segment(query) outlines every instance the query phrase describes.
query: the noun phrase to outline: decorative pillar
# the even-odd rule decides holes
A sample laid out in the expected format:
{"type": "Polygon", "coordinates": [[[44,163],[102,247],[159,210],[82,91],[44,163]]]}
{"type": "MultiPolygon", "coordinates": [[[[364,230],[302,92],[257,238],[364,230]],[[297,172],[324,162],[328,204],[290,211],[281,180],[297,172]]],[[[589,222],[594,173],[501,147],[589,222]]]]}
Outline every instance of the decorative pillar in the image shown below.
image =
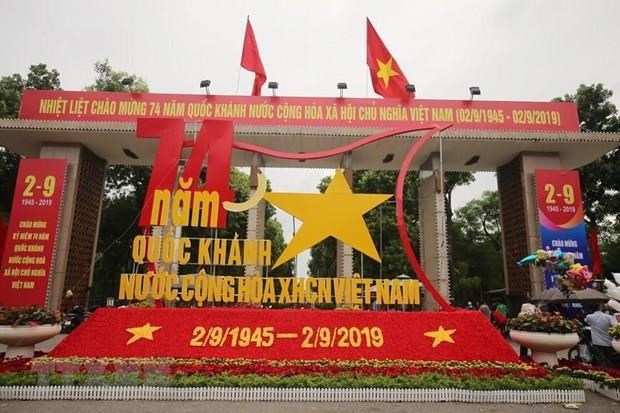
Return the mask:
{"type": "MultiPolygon", "coordinates": [[[[439,153],[434,153],[420,166],[420,181],[419,190],[420,238],[421,242],[420,252],[421,264],[431,282],[442,296],[448,300],[450,295],[450,285],[448,269],[447,240],[447,227],[445,213],[445,205],[443,193],[443,178],[440,166],[440,158],[439,153]]],[[[438,304],[427,294],[422,307],[426,310],[438,310],[438,304]]]]}
{"type": "MultiPolygon", "coordinates": [[[[353,251],[352,247],[338,240],[337,239],[336,264],[337,277],[351,277],[353,274],[353,251]]],[[[341,166],[343,169],[343,174],[349,186],[352,187],[352,155],[350,152],[343,155],[341,166]]]]}
{"type": "Polygon", "coordinates": [[[519,155],[511,161],[499,167],[497,173],[502,229],[502,244],[504,263],[504,272],[506,291],[510,301],[514,301],[514,307],[528,297],[542,292],[544,288],[544,276],[542,270],[533,266],[523,267],[517,266],[516,262],[531,252],[540,248],[540,238],[535,180],[534,173],[535,169],[561,169],[561,162],[558,153],[532,153],[526,152],[519,155]]]}
{"type": "MultiPolygon", "coordinates": [[[[247,234],[246,238],[255,240],[260,239],[264,239],[265,223],[265,202],[262,198],[257,205],[248,210],[247,230],[247,234]]],[[[260,167],[264,167],[264,161],[261,155],[255,153],[252,163],[250,174],[250,198],[255,194],[258,186],[258,171],[260,167]]],[[[258,265],[246,265],[245,270],[245,276],[252,276],[256,274],[263,275],[263,267],[258,265]]]]}
{"type": "Polygon", "coordinates": [[[93,277],[94,259],[96,251],[105,180],[106,161],[93,153],[82,144],[55,144],[45,143],[41,149],[39,157],[50,159],[67,159],[68,163],[67,179],[62,214],[55,251],[55,258],[50,291],[49,308],[65,308],[71,304],[87,305],[93,277]],[[69,288],[74,295],[69,299],[64,298],[69,288]]]}

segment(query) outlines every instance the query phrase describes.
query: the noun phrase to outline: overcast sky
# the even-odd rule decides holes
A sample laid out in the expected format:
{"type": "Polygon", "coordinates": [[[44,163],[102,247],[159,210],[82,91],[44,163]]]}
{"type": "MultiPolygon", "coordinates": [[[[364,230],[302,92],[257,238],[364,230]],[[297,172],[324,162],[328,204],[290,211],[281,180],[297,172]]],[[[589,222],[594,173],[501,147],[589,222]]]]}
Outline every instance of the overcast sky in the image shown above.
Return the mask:
{"type": "MultiPolygon", "coordinates": [[[[210,78],[212,94],[250,94],[253,75],[239,67],[246,17],[250,16],[268,79],[279,83],[281,96],[335,96],[337,82],[348,82],[348,97],[375,97],[370,85],[366,59],[365,17],[369,18],[411,83],[416,84],[418,98],[468,99],[468,86],[479,85],[482,91],[481,99],[544,101],[576,90],[579,84],[600,82],[620,95],[620,2],[616,0],[549,0],[359,1],[320,0],[304,1],[181,1],[3,0],[0,4],[0,75],[26,73],[29,65],[42,62],[60,71],[63,90],[79,90],[94,80],[93,63],[108,57],[113,68],[137,74],[146,80],[152,92],[173,93],[199,93],[199,80],[210,78]]],[[[311,191],[327,171],[309,170],[283,173],[268,169],[267,174],[275,191],[311,191]]],[[[457,208],[486,189],[495,189],[494,174],[483,174],[476,183],[455,195],[457,208]]],[[[290,238],[291,218],[280,214],[281,219],[290,238]]],[[[614,96],[614,102],[619,105],[619,96],[614,96]]]]}

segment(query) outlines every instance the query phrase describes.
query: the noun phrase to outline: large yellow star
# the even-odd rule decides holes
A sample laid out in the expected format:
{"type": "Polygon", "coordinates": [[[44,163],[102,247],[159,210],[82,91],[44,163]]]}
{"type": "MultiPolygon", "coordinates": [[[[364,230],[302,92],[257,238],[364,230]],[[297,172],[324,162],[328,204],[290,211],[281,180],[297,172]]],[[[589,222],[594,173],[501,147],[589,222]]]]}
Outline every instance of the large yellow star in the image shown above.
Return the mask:
{"type": "Polygon", "coordinates": [[[443,342],[455,343],[451,336],[457,329],[444,330],[443,326],[439,326],[438,330],[434,331],[425,332],[424,335],[428,337],[435,338],[432,345],[433,349],[443,342]]]}
{"type": "Polygon", "coordinates": [[[331,235],[380,263],[380,259],[363,217],[365,213],[391,197],[389,194],[353,194],[341,170],[337,170],[335,175],[324,194],[284,193],[265,193],[265,199],[300,220],[303,224],[277,260],[273,268],[277,267],[288,260],[331,235]]]}
{"type": "Polygon", "coordinates": [[[153,340],[153,332],[154,332],[162,328],[161,326],[151,326],[150,323],[146,323],[146,324],[140,327],[127,328],[126,331],[134,335],[127,341],[126,345],[129,345],[141,339],[153,340]]]}
{"type": "Polygon", "coordinates": [[[389,59],[386,63],[384,63],[377,59],[377,63],[379,67],[379,71],[376,72],[377,77],[383,79],[384,85],[386,89],[388,86],[390,77],[397,76],[400,74],[392,69],[392,58],[389,59]]]}

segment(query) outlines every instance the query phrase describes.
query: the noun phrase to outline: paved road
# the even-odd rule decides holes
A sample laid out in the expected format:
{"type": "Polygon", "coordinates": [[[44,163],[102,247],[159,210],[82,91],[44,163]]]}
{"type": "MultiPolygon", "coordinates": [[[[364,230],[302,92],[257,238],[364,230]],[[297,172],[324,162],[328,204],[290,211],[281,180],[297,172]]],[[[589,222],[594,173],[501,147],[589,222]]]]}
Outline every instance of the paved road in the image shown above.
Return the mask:
{"type": "MultiPolygon", "coordinates": [[[[312,402],[302,403],[268,402],[155,402],[133,401],[128,402],[94,401],[0,401],[0,413],[61,413],[74,412],[79,413],[102,412],[163,413],[207,412],[212,413],[228,412],[241,413],[289,413],[293,412],[348,413],[370,412],[375,413],[448,413],[462,412],[473,413],[477,412],[518,413],[567,413],[572,411],[560,404],[544,404],[526,405],[504,404],[435,403],[316,403],[312,402]]],[[[620,404],[594,393],[586,392],[586,403],[579,406],[579,411],[590,413],[620,413],[620,404]]]]}

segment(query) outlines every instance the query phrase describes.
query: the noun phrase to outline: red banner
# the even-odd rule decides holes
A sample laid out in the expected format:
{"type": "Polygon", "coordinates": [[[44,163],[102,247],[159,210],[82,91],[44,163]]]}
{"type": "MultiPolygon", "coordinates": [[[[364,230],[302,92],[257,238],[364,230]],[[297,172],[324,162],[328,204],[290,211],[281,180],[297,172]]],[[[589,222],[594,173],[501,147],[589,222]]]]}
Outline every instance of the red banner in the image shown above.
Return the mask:
{"type": "Polygon", "coordinates": [[[235,124],[315,126],[320,127],[397,127],[426,126],[437,123],[453,123],[453,129],[513,130],[524,131],[580,131],[576,104],[561,102],[520,102],[465,100],[381,99],[295,97],[227,96],[203,95],[181,95],[171,94],[25,90],[22,97],[20,113],[20,119],[92,121],[119,121],[132,122],[141,117],[164,117],[182,118],[189,122],[207,119],[232,120],[235,124]]]}
{"type": "Polygon", "coordinates": [[[286,359],[362,359],[453,360],[517,361],[516,353],[484,316],[479,311],[439,312],[330,311],[314,310],[230,309],[224,308],[189,309],[100,309],[55,348],[50,355],[54,357],[131,357],[240,358],[281,360],[286,359]]]}
{"type": "MultiPolygon", "coordinates": [[[[546,170],[536,169],[535,176],[542,248],[554,250],[558,249],[575,254],[575,261],[584,265],[589,265],[588,243],[586,235],[579,175],[578,171],[564,170],[546,170]]],[[[554,284],[552,272],[547,270],[545,274],[545,286],[550,289],[554,284]]]]}
{"type": "Polygon", "coordinates": [[[63,159],[22,159],[20,163],[0,272],[0,305],[9,306],[46,305],[55,252],[55,245],[62,204],[67,161],[63,159]]]}

